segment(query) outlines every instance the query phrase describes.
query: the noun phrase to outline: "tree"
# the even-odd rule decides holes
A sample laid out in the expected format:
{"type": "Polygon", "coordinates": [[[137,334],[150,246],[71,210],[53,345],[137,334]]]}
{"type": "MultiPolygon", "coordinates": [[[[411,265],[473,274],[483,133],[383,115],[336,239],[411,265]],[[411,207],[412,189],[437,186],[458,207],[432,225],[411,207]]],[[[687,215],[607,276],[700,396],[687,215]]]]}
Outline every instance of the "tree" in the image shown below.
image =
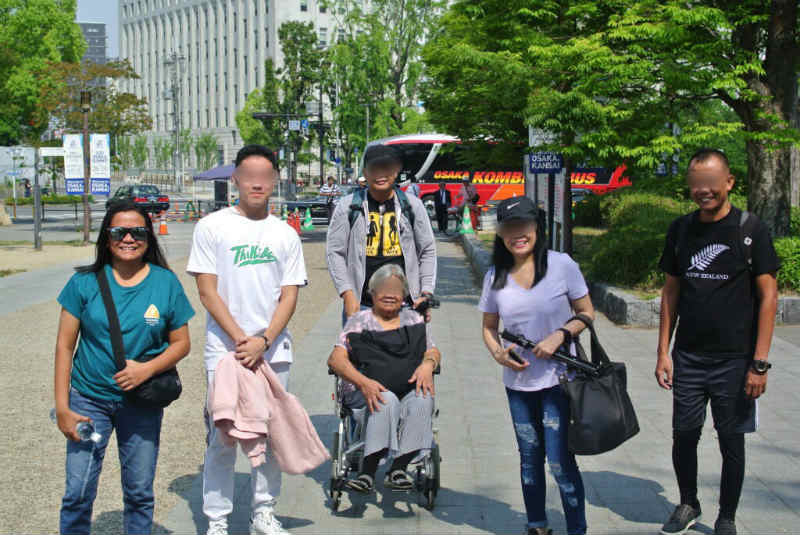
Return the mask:
{"type": "Polygon", "coordinates": [[[117,154],[112,158],[112,162],[116,170],[120,170],[124,171],[131,168],[134,163],[134,146],[133,142],[129,136],[119,137],[117,141],[117,154]]]}
{"type": "Polygon", "coordinates": [[[154,138],[152,143],[153,147],[153,153],[155,161],[155,167],[161,171],[170,167],[174,153],[175,147],[174,141],[170,138],[154,138]]]}
{"type": "Polygon", "coordinates": [[[265,123],[252,117],[253,112],[266,111],[276,111],[280,109],[279,89],[280,81],[275,70],[273,60],[270,58],[265,61],[265,78],[264,87],[255,89],[248,94],[244,107],[236,114],[236,122],[242,139],[247,143],[256,143],[271,147],[279,147],[284,143],[284,131],[279,120],[265,123]]]}
{"type": "Polygon", "coordinates": [[[323,80],[329,101],[333,103],[334,131],[343,154],[346,165],[351,165],[355,147],[363,147],[369,139],[417,131],[430,126],[417,109],[419,98],[419,82],[422,76],[421,48],[435,22],[443,3],[429,0],[410,0],[399,2],[388,0],[375,0],[368,11],[362,10],[359,5],[345,0],[327,2],[333,13],[342,14],[337,17],[337,25],[342,29],[337,42],[330,46],[326,54],[323,70],[326,74],[323,80]]]}
{"type": "Polygon", "coordinates": [[[80,106],[80,91],[88,90],[91,95],[91,110],[89,114],[89,131],[110,133],[112,154],[116,154],[117,149],[116,144],[121,136],[134,135],[152,128],[152,121],[149,114],[147,100],[130,93],[119,91],[117,81],[140,78],[127,60],[97,64],[92,62],[72,63],[51,63],[49,69],[63,91],[58,92],[44,91],[41,98],[42,105],[61,126],[69,130],[83,130],[83,116],[80,106]]]}
{"type": "MultiPolygon", "coordinates": [[[[284,57],[283,67],[275,70],[270,59],[265,64],[265,86],[260,90],[255,90],[249,95],[244,107],[236,116],[237,124],[243,139],[247,143],[260,142],[272,147],[287,146],[295,155],[299,153],[304,143],[304,135],[298,131],[288,132],[286,119],[274,119],[266,126],[251,118],[254,111],[296,115],[306,115],[306,102],[316,100],[313,91],[320,78],[321,52],[317,46],[317,36],[312,23],[289,21],[282,24],[278,31],[279,38],[284,57]]],[[[292,168],[289,173],[292,181],[296,181],[296,168],[292,168]]]]}
{"type": "Polygon", "coordinates": [[[179,149],[184,165],[188,166],[191,158],[191,154],[195,141],[191,133],[191,129],[187,128],[186,129],[182,129],[179,135],[179,149]]]}
{"type": "Polygon", "coordinates": [[[216,138],[211,134],[205,133],[198,136],[195,140],[194,147],[198,169],[203,170],[208,170],[214,165],[217,155],[217,143],[216,138]]]}
{"type": "Polygon", "coordinates": [[[142,135],[135,137],[132,150],[132,157],[134,166],[140,170],[144,169],[150,156],[150,151],[146,137],[142,135]]]}
{"type": "Polygon", "coordinates": [[[555,133],[554,141],[541,146],[561,151],[569,162],[590,161],[597,164],[613,164],[623,160],[634,170],[651,170],[668,154],[687,152],[716,138],[742,139],[747,147],[749,205],[778,237],[789,231],[790,144],[800,142],[797,125],[798,11],[796,0],[724,2],[704,1],[693,3],[690,10],[679,0],[573,1],[520,0],[515,2],[461,0],[453,4],[424,52],[429,78],[424,90],[431,121],[468,140],[489,137],[499,142],[495,149],[525,143],[527,124],[555,133]],[[707,101],[722,102],[737,115],[735,119],[704,123],[700,110],[707,101]],[[677,135],[667,128],[670,123],[681,126],[677,135]]]}
{"type": "Polygon", "coordinates": [[[54,62],[78,62],[86,47],[80,28],[75,22],[76,0],[0,0],[0,103],[0,145],[13,145],[25,140],[38,140],[48,127],[50,118],[41,102],[44,95],[60,93],[62,89],[60,79],[50,70],[49,65],[54,62]]]}

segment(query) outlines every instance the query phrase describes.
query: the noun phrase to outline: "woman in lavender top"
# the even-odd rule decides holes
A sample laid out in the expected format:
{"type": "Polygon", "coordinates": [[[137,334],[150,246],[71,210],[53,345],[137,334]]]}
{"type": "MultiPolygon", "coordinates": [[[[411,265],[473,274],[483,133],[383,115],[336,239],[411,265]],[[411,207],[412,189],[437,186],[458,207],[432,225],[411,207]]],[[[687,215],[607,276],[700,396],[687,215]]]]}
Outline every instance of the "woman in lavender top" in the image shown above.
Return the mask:
{"type": "Polygon", "coordinates": [[[553,352],[583,330],[584,323],[570,319],[578,312],[594,318],[594,312],[585,282],[578,266],[568,255],[548,250],[538,210],[528,197],[514,197],[498,204],[498,229],[494,247],[493,264],[485,276],[479,308],[483,313],[483,339],[494,360],[504,368],[503,377],[520,454],[522,491],[528,519],[527,530],[528,535],[546,535],[551,533],[545,511],[545,457],[559,487],[568,533],[574,535],[586,534],[584,487],[574,455],[569,452],[567,445],[568,402],[558,381],[566,371],[565,366],[551,359],[553,352]],[[531,352],[511,345],[505,348],[498,333],[501,320],[504,328],[538,343],[531,352]],[[521,365],[511,357],[512,350],[522,361],[521,365]]]}

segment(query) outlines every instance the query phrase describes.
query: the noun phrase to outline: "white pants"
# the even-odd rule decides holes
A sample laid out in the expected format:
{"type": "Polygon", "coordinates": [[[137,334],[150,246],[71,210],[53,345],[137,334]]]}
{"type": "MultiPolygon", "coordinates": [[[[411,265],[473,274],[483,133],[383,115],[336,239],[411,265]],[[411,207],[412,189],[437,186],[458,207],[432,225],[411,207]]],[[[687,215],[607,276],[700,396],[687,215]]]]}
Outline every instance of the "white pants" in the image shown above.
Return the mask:
{"type": "MultiPolygon", "coordinates": [[[[206,409],[208,437],[203,473],[203,512],[211,520],[221,520],[233,511],[235,464],[237,453],[237,446],[226,446],[206,409]]],[[[272,512],[281,489],[281,470],[268,448],[265,463],[251,470],[252,512],[272,512]]],[[[283,386],[288,389],[290,363],[283,362],[270,365],[283,386]]],[[[207,371],[207,385],[213,384],[214,370],[207,371]]]]}

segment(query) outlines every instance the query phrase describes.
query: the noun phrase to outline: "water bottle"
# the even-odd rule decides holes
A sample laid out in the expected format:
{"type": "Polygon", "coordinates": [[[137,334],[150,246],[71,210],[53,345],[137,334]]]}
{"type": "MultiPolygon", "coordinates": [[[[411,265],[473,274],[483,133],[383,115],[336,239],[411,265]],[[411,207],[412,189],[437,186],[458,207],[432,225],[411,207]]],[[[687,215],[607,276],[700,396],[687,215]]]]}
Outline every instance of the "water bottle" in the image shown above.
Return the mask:
{"type": "MultiPolygon", "coordinates": [[[[95,431],[94,425],[90,422],[80,421],[76,427],[76,431],[82,442],[83,441],[91,441],[98,444],[101,439],[101,435],[95,431]]],[[[50,417],[53,422],[57,423],[56,411],[54,407],[50,412],[50,417]]]]}

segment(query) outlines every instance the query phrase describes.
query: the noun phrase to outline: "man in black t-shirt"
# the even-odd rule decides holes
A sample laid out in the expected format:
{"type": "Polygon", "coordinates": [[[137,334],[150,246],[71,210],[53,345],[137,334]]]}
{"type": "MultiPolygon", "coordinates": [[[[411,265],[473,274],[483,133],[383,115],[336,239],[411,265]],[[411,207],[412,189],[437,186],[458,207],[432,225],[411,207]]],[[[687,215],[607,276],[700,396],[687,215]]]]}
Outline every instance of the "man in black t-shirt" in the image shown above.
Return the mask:
{"type": "Polygon", "coordinates": [[[720,510],[715,526],[715,535],[736,534],[735,517],[743,483],[745,468],[744,433],[755,431],[757,419],[756,399],[766,390],[769,350],[773,333],[777,301],[776,274],[779,264],[768,229],[753,215],[731,206],[727,196],[734,184],[725,153],[712,149],[701,149],[690,159],[687,179],[691,196],[700,209],[674,221],[669,228],[660,266],[667,276],[662,294],[656,379],[661,387],[673,391],[673,463],[680,491],[680,503],[662,529],[664,535],[682,534],[696,522],[701,513],[697,492],[697,448],[709,401],[723,459],[720,495],[720,510]],[[671,335],[679,317],[672,357],[669,352],[671,335]]]}

